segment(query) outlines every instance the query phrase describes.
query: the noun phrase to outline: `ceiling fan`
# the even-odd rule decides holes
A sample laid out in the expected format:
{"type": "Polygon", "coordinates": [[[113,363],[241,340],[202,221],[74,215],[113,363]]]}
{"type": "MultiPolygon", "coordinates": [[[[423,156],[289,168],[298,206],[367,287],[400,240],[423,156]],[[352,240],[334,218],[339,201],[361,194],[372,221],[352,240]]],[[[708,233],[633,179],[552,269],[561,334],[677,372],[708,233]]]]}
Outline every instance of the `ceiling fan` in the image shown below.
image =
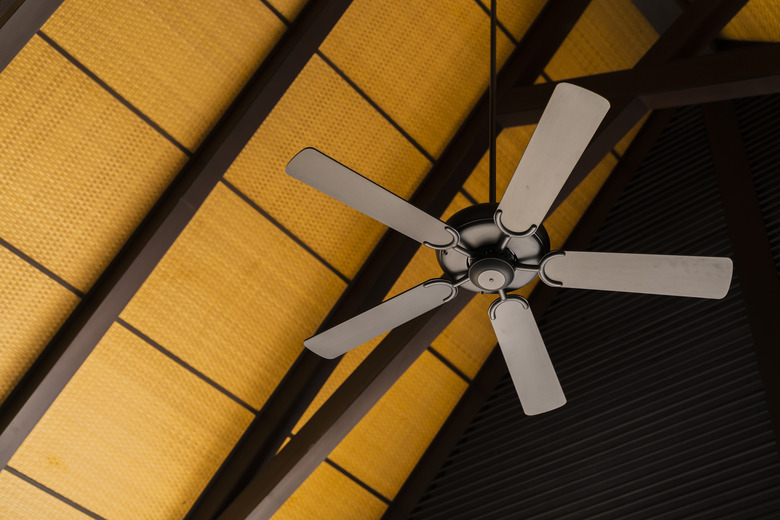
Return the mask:
{"type": "Polygon", "coordinates": [[[490,307],[488,313],[525,414],[536,415],[562,406],[567,402],[526,298],[508,293],[528,284],[538,275],[545,284],[560,287],[721,299],[729,290],[733,266],[730,258],[559,251],[550,251],[549,239],[541,222],[609,109],[607,99],[573,84],[559,83],[555,89],[499,204],[491,203],[474,205],[453,215],[446,224],[313,148],[302,149],[286,166],[287,174],[435,250],[447,278],[431,279],[396,296],[359,315],[304,341],[305,346],[322,357],[334,358],[454,298],[460,288],[499,295],[490,307]]]}

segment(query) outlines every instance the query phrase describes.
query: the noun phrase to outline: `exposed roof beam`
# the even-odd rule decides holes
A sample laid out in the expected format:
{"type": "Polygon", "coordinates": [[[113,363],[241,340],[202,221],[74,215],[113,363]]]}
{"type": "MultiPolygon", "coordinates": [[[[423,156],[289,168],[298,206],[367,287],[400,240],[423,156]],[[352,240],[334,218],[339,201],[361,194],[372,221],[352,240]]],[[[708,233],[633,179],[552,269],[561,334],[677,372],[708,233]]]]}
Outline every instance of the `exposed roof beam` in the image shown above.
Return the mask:
{"type": "MultiPolygon", "coordinates": [[[[424,493],[428,486],[492,391],[507,371],[501,350],[496,346],[424,454],[383,516],[383,520],[399,520],[407,518],[424,493]]],[[[564,248],[585,250],[625,188],[671,118],[672,110],[664,110],[652,114],[619,162],[565,243],[564,248]]],[[[535,288],[529,300],[538,322],[560,289],[540,284],[535,288]]]]}
{"type": "MultiPolygon", "coordinates": [[[[577,78],[566,81],[598,93],[609,99],[634,98],[639,100],[649,109],[669,108],[750,96],[770,94],[780,91],[780,43],[768,43],[758,45],[741,47],[737,49],[633,69],[577,78]]],[[[530,86],[517,87],[503,97],[497,108],[497,119],[503,127],[527,125],[537,122],[555,86],[550,83],[530,86]]]]}
{"type": "MultiPolygon", "coordinates": [[[[274,455],[335,367],[337,362],[320,358],[305,349],[269,399],[188,515],[186,520],[204,520],[213,518],[214,512],[222,510],[274,455]]],[[[415,205],[433,215],[441,215],[488,149],[488,95],[486,91],[410,200],[415,205]]],[[[549,0],[502,69],[498,79],[498,88],[507,90],[518,84],[531,84],[536,80],[587,6],[590,0],[549,0]]],[[[380,302],[390,290],[420,246],[399,233],[390,230],[386,234],[319,329],[324,330],[380,302]]]]}
{"type": "MultiPolygon", "coordinates": [[[[734,15],[746,4],[748,0],[694,0],[662,35],[637,64],[635,70],[647,66],[661,64],[673,60],[695,56],[705,49],[734,15]]],[[[615,146],[632,127],[637,124],[647,112],[643,104],[634,98],[610,99],[612,108],[559,194],[552,208],[551,213],[566,198],[615,146]]]]}
{"type": "Polygon", "coordinates": [[[4,467],[17,449],[89,355],[119,314],[179,235],[216,184],[305,65],[349,5],[351,0],[312,0],[304,9],[208,136],[63,326],[0,409],[0,467],[4,467]]]}
{"type": "Polygon", "coordinates": [[[469,291],[461,291],[453,301],[392,331],[345,381],[290,441],[258,474],[218,518],[222,520],[245,518],[255,520],[270,518],[314,470],[326,459],[329,454],[387,391],[427,348],[475,295],[469,291]]]}
{"type": "Polygon", "coordinates": [[[780,283],[749,165],[740,133],[736,114],[732,102],[720,102],[703,106],[704,119],[712,151],[714,165],[724,209],[728,234],[732,244],[735,268],[747,312],[757,358],[759,372],[762,378],[771,420],[776,437],[780,439],[780,380],[777,376],[777,369],[780,365],[780,283]]]}
{"type": "Polygon", "coordinates": [[[2,72],[5,68],[45,23],[61,4],[64,0],[0,0],[0,72],[2,72]]]}

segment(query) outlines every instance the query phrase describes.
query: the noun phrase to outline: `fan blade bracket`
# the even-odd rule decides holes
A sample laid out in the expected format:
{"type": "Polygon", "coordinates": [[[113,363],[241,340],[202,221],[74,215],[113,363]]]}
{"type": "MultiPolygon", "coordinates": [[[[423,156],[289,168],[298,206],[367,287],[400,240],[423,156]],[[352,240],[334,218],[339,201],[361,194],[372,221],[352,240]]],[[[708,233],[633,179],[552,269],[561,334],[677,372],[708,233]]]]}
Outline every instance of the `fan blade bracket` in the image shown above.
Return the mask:
{"type": "Polygon", "coordinates": [[[502,297],[492,302],[488,310],[488,314],[491,320],[493,321],[497,319],[496,311],[500,305],[507,301],[517,301],[522,305],[525,310],[530,309],[530,305],[528,301],[521,296],[517,295],[502,295],[502,297]]]}
{"type": "Polygon", "coordinates": [[[454,249],[458,250],[458,248],[462,250],[462,248],[459,248],[460,236],[457,230],[449,226],[444,225],[444,230],[452,235],[452,239],[449,243],[442,245],[436,245],[431,243],[427,241],[422,241],[423,245],[435,250],[439,250],[454,249]]]}
{"type": "Polygon", "coordinates": [[[565,251],[559,250],[555,250],[557,251],[552,251],[545,255],[542,259],[539,266],[539,276],[542,281],[547,285],[553,287],[563,287],[563,283],[550,277],[545,271],[545,267],[548,261],[556,257],[562,257],[566,255],[565,251]]]}
{"type": "Polygon", "coordinates": [[[498,208],[494,215],[494,220],[496,225],[507,238],[503,242],[504,247],[511,238],[523,238],[535,234],[538,229],[536,224],[531,225],[528,230],[521,232],[515,232],[503,225],[501,217],[504,211],[498,208]]]}
{"type": "Polygon", "coordinates": [[[432,279],[423,283],[422,286],[426,288],[437,285],[447,286],[451,289],[451,293],[443,299],[442,303],[446,303],[450,301],[456,297],[458,293],[458,286],[464,282],[462,281],[458,284],[453,283],[449,280],[443,279],[432,279]]]}

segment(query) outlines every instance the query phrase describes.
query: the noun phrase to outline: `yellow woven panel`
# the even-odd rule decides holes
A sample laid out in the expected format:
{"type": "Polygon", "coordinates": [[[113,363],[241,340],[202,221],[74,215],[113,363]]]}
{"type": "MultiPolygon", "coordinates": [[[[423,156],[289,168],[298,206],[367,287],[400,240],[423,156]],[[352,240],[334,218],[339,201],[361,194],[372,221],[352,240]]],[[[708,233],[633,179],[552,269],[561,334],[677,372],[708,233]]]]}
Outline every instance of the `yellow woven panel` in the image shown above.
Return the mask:
{"type": "Polygon", "coordinates": [[[143,0],[67,0],[43,27],[43,31],[105,82],[192,151],[203,138],[284,32],[284,25],[266,6],[255,0],[239,0],[228,2],[214,2],[206,0],[164,0],[151,3],[143,0]]]}
{"type": "Polygon", "coordinates": [[[253,406],[259,408],[284,375],[303,347],[303,340],[314,332],[345,287],[345,283],[226,187],[220,183],[121,315],[123,319],[253,406]]]}
{"type": "Polygon", "coordinates": [[[341,473],[326,463],[322,463],[283,505],[272,518],[276,520],[301,520],[305,519],[328,520],[366,520],[374,518],[379,519],[386,509],[386,504],[341,473]]]}
{"type": "Polygon", "coordinates": [[[1,471],[0,476],[0,518],[10,520],[87,520],[89,517],[62,501],[50,495],[6,471],[1,471]]]}
{"type": "Polygon", "coordinates": [[[776,0],[751,0],[738,13],[723,30],[722,35],[727,38],[739,40],[780,42],[780,6],[776,0]]]}
{"type": "Polygon", "coordinates": [[[308,0],[270,0],[270,4],[276,9],[289,21],[294,20],[306,4],[308,0]]]}
{"type": "MultiPolygon", "coordinates": [[[[528,0],[520,2],[513,0],[502,0],[497,2],[497,17],[499,21],[516,40],[520,40],[545,5],[548,0],[528,0]]],[[[490,0],[479,0],[488,10],[491,4],[490,0]]]]}
{"type": "Polygon", "coordinates": [[[388,498],[393,498],[467,387],[466,383],[430,353],[426,351],[380,400],[364,418],[332,452],[330,458],[336,463],[388,498]]]}
{"type": "Polygon", "coordinates": [[[320,58],[314,56],[228,171],[227,179],[349,278],[355,274],[386,229],[383,225],[286,175],[283,168],[297,152],[308,146],[316,148],[402,197],[409,198],[430,167],[428,160],[320,58]]]}
{"type": "Polygon", "coordinates": [[[0,75],[0,236],[81,290],[86,291],[120,248],[186,160],[184,154],[36,36],[0,75]]]}
{"type": "Polygon", "coordinates": [[[114,325],[10,461],[12,467],[103,517],[115,519],[175,519],[182,518],[253,418],[251,413],[119,325],[114,325]]]}
{"type": "Polygon", "coordinates": [[[631,0],[593,0],[583,14],[569,35],[551,60],[545,70],[552,79],[558,80],[630,68],[636,63],[657,39],[657,34],[631,0]]]}
{"type": "Polygon", "coordinates": [[[2,292],[0,299],[0,404],[5,399],[33,362],[79,301],[78,297],[0,245],[0,285],[2,292]]]}
{"type": "MultiPolygon", "coordinates": [[[[321,50],[372,99],[434,157],[440,154],[489,83],[489,16],[472,0],[410,0],[402,2],[395,0],[355,0],[323,44],[321,50]]],[[[500,31],[498,37],[498,64],[502,64],[512,50],[512,45],[500,31]]]]}

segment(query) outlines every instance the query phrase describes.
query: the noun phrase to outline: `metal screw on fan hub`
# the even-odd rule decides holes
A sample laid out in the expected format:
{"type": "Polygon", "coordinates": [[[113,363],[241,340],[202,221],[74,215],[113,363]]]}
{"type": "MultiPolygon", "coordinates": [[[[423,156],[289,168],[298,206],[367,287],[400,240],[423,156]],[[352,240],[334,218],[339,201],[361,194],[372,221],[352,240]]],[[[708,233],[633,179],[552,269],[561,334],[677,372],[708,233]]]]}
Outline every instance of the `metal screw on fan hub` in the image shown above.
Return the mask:
{"type": "Polygon", "coordinates": [[[484,258],[473,263],[469,269],[469,279],[479,288],[486,291],[497,291],[503,289],[509,285],[514,278],[514,269],[509,263],[497,258],[484,258]]]}

